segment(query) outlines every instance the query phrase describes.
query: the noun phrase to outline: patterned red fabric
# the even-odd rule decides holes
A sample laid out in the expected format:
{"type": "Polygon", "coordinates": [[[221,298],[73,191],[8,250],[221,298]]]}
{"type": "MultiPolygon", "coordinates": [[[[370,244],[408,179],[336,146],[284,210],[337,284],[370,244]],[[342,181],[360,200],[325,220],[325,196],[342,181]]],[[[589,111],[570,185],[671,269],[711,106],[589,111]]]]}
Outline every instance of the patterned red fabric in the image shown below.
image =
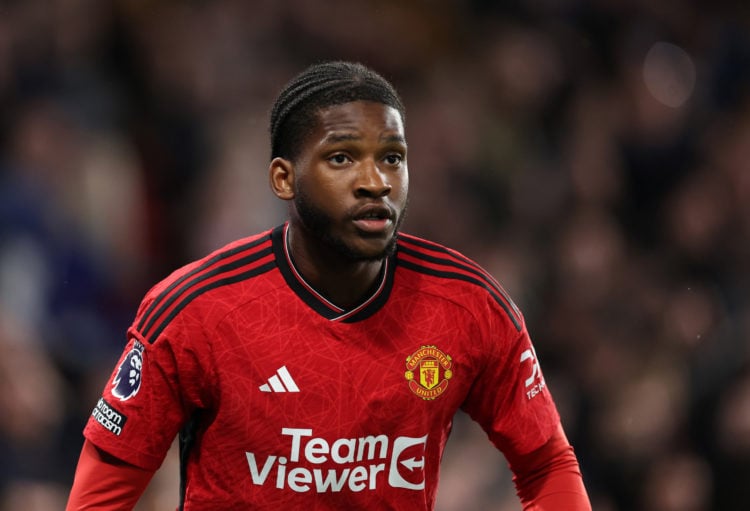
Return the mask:
{"type": "Polygon", "coordinates": [[[591,506],[583,482],[578,462],[573,449],[560,426],[555,433],[545,445],[531,453],[510,457],[509,462],[514,474],[514,481],[524,511],[591,511],[591,506]]]}
{"type": "Polygon", "coordinates": [[[75,481],[68,499],[66,511],[103,510],[112,510],[133,509],[154,473],[134,466],[125,464],[100,451],[90,441],[85,441],[80,456],[75,475],[75,481]]]}
{"type": "Polygon", "coordinates": [[[233,509],[433,509],[441,457],[455,412],[462,407],[484,428],[492,442],[512,458],[541,448],[558,429],[559,419],[520,313],[496,281],[473,262],[453,250],[407,235],[400,235],[397,253],[389,259],[370,297],[352,310],[342,310],[315,293],[296,272],[286,247],[285,225],[234,243],[174,273],[148,293],[128,334],[128,345],[84,432],[90,441],[115,456],[147,470],[157,469],[176,435],[183,430],[184,510],[233,509]]]}

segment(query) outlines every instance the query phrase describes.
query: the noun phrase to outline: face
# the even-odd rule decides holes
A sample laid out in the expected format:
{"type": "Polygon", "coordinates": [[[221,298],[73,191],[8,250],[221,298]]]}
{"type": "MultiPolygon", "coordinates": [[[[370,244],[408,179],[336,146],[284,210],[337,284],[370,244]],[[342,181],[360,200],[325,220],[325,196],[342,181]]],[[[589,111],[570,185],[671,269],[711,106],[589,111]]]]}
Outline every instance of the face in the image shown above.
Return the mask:
{"type": "Polygon", "coordinates": [[[317,125],[304,142],[300,155],[290,166],[290,194],[287,198],[292,200],[291,220],[296,235],[306,236],[305,244],[317,243],[350,261],[380,260],[394,250],[397,232],[405,213],[408,189],[407,153],[403,122],[397,109],[378,103],[358,101],[325,108],[319,112],[317,125]]]}

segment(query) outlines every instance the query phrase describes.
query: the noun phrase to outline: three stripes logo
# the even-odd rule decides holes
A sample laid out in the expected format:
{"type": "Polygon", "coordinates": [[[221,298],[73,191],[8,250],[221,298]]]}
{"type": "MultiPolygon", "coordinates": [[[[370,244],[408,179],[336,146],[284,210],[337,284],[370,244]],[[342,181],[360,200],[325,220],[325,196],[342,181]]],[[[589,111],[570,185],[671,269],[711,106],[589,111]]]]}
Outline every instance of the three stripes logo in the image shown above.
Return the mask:
{"type": "Polygon", "coordinates": [[[287,369],[286,366],[282,366],[281,368],[277,369],[276,373],[268,379],[268,382],[258,387],[261,392],[274,392],[278,393],[293,392],[301,392],[296,384],[296,383],[287,369]]]}

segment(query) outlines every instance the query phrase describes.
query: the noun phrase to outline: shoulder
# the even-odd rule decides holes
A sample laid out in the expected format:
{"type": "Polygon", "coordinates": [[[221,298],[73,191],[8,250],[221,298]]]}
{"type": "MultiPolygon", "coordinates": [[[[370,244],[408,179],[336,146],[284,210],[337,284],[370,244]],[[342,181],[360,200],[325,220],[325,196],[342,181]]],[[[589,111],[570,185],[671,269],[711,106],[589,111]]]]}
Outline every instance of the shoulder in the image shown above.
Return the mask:
{"type": "Polygon", "coordinates": [[[463,290],[481,300],[488,299],[500,308],[518,332],[523,328],[523,316],[509,295],[497,280],[479,264],[455,249],[449,248],[441,244],[408,234],[400,233],[397,248],[397,263],[399,267],[427,277],[434,286],[443,289],[445,293],[452,293],[463,290]]]}
{"type": "Polygon", "coordinates": [[[252,236],[236,240],[176,270],[149,290],[141,303],[133,327],[146,342],[153,343],[167,325],[185,309],[205,297],[216,293],[231,292],[236,285],[257,279],[276,267],[271,237],[271,230],[252,236]]]}
{"type": "Polygon", "coordinates": [[[193,291],[212,289],[242,278],[244,276],[251,277],[267,268],[267,263],[273,261],[273,253],[271,237],[271,230],[256,235],[236,240],[176,270],[157,284],[147,293],[145,300],[163,299],[167,295],[174,296],[176,290],[182,290],[193,289],[193,291]]]}

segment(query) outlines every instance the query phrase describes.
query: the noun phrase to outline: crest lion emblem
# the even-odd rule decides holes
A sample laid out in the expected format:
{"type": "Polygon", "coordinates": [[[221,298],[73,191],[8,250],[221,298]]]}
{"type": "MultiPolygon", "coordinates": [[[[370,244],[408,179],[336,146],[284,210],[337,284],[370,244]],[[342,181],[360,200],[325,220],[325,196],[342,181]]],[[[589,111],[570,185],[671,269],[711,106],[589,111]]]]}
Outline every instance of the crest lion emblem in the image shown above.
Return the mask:
{"type": "Polygon", "coordinates": [[[112,382],[112,387],[111,391],[112,395],[124,402],[137,394],[140,388],[142,372],[144,347],[139,341],[135,341],[133,347],[122,360],[119,366],[116,374],[112,382]]]}

